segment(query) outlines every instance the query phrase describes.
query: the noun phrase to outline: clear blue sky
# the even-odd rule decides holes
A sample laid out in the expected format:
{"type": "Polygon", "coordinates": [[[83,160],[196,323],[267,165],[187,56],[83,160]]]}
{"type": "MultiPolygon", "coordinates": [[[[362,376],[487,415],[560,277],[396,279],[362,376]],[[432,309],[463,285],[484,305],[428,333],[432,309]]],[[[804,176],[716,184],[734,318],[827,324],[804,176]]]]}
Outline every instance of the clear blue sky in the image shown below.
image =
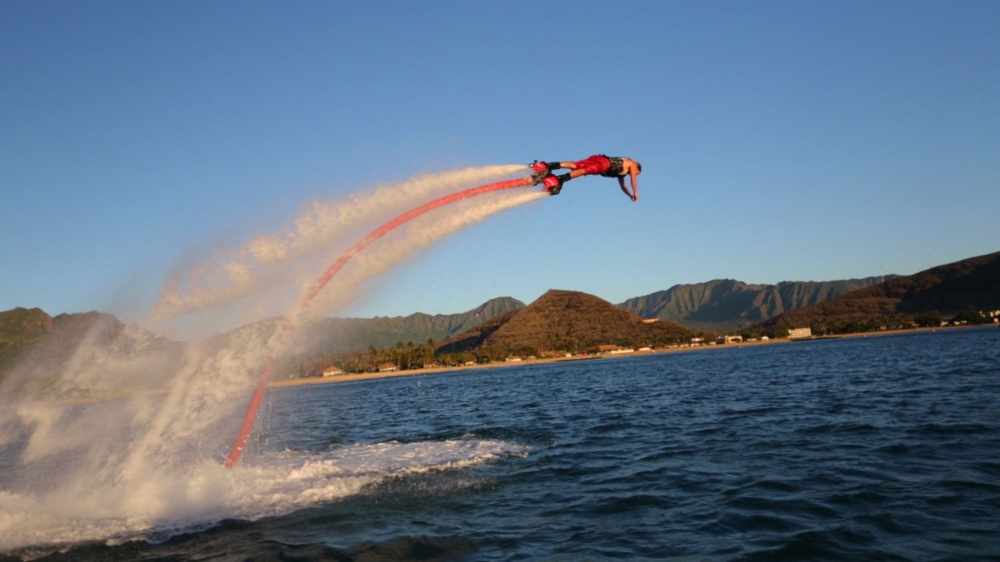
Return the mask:
{"type": "Polygon", "coordinates": [[[224,242],[274,230],[306,203],[426,172],[466,166],[580,158],[599,152],[632,157],[644,163],[639,203],[627,201],[611,179],[585,178],[567,185],[562,195],[497,216],[458,234],[373,284],[370,298],[346,312],[358,316],[459,312],[502,294],[530,302],[549,288],[582,290],[615,302],[675,285],[725,277],[761,283],[913,273],[926,267],[1000,250],[1000,2],[802,2],[625,2],[620,9],[606,2],[96,2],[6,1],[0,4],[0,309],[39,306],[51,314],[99,309],[122,313],[149,305],[175,263],[224,242]]]}

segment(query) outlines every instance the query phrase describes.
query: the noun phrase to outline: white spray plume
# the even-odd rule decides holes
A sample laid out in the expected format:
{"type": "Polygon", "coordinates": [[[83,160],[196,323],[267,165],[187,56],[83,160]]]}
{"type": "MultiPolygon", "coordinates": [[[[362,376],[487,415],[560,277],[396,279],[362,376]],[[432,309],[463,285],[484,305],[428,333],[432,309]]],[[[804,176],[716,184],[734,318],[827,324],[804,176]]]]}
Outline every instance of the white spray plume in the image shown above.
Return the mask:
{"type": "MultiPolygon", "coordinates": [[[[530,191],[514,191],[483,195],[451,205],[414,220],[406,226],[400,228],[354,258],[319,294],[305,309],[300,308],[297,312],[313,316],[337,312],[357,298],[357,289],[369,281],[404,262],[412,256],[415,251],[424,248],[461,229],[479,222],[496,213],[547,197],[546,192],[530,191]]],[[[304,293],[311,289],[311,284],[303,288],[304,293]]]]}
{"type": "MultiPolygon", "coordinates": [[[[260,517],[270,509],[283,509],[329,495],[328,474],[290,499],[275,500],[278,488],[288,486],[286,469],[242,465],[228,472],[219,461],[234,437],[254,383],[268,359],[297,349],[291,320],[300,316],[295,309],[283,319],[254,323],[218,337],[180,347],[137,328],[99,320],[54,364],[56,345],[22,361],[0,384],[0,551],[32,544],[53,544],[140,535],[163,528],[232,517],[260,517]],[[114,399],[90,403],[88,395],[114,399]],[[51,401],[52,395],[71,399],[60,403],[51,401]]],[[[288,288],[306,287],[337,254],[335,247],[357,240],[357,229],[387,213],[392,216],[458,184],[522,171],[524,166],[502,166],[427,176],[346,200],[312,207],[279,233],[253,240],[228,258],[248,266],[246,277],[227,285],[233,292],[223,299],[198,277],[187,278],[186,289],[160,302],[168,311],[216,306],[234,295],[268,288],[275,278],[288,288]],[[275,273],[287,267],[297,273],[284,278],[275,273]]],[[[416,251],[493,214],[543,198],[544,192],[516,190],[480,195],[429,213],[404,225],[356,256],[305,311],[309,316],[339,311],[366,282],[413,256],[416,251]]],[[[348,494],[370,481],[353,477],[337,484],[348,494]]],[[[200,270],[210,275],[229,270],[209,264],[200,270]]],[[[344,461],[338,460],[329,470],[339,470],[344,461]]]]}
{"type": "Polygon", "coordinates": [[[158,321],[217,307],[252,296],[265,287],[273,287],[277,284],[297,284],[302,281],[288,272],[302,270],[294,264],[315,257],[316,252],[356,237],[360,228],[373,222],[390,218],[421,203],[462,188],[527,172],[525,165],[495,165],[419,176],[397,184],[383,185],[370,192],[351,195],[345,199],[312,203],[278,232],[253,238],[235,251],[220,251],[217,255],[208,256],[195,265],[175,272],[166,281],[160,297],[150,313],[151,320],[158,321]]]}

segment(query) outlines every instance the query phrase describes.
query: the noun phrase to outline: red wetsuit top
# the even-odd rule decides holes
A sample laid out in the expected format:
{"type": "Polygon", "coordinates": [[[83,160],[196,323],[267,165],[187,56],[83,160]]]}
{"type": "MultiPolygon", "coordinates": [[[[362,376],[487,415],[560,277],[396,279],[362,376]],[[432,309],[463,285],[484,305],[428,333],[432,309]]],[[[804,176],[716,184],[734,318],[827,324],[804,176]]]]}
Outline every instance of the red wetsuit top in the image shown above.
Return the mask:
{"type": "Polygon", "coordinates": [[[623,159],[619,157],[609,157],[605,155],[593,155],[583,160],[575,162],[576,169],[580,170],[584,170],[586,175],[600,175],[606,177],[618,177],[624,175],[623,164],[623,159]]]}

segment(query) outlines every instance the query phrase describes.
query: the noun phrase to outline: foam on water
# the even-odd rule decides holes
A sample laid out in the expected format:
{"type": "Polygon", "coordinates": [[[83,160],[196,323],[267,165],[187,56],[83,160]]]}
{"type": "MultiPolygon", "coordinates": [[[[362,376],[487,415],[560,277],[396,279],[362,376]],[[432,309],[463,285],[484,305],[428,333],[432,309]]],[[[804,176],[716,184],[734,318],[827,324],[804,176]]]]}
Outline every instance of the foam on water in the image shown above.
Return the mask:
{"type": "Polygon", "coordinates": [[[393,442],[344,446],[320,453],[286,451],[263,454],[253,463],[228,471],[215,461],[205,461],[172,478],[151,478],[144,488],[127,490],[135,501],[106,497],[122,492],[113,488],[92,491],[86,502],[80,493],[75,498],[66,498],[63,493],[43,494],[22,494],[0,491],[0,552],[31,546],[33,550],[19,553],[28,558],[50,552],[59,546],[98,541],[115,544],[131,540],[163,541],[177,534],[195,530],[227,518],[250,520],[279,515],[310,505],[326,503],[357,494],[387,479],[428,472],[470,467],[505,457],[527,455],[528,447],[510,442],[469,438],[454,440],[405,443],[393,442]]]}

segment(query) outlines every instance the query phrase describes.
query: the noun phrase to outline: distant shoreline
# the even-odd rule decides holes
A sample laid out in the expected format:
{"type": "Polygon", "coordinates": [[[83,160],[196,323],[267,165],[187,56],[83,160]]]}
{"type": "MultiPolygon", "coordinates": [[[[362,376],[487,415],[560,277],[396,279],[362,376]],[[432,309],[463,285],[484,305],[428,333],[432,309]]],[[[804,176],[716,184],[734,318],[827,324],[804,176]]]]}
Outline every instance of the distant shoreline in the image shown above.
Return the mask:
{"type": "MultiPolygon", "coordinates": [[[[786,338],[729,344],[677,348],[609,355],[595,355],[529,360],[518,362],[497,362],[457,367],[439,367],[401,371],[349,374],[330,377],[320,377],[274,381],[268,384],[268,388],[294,387],[321,384],[332,384],[414,376],[525,366],[531,365],[627,358],[631,357],[675,353],[693,352],[715,349],[731,349],[763,345],[788,344],[798,341],[817,341],[830,339],[861,338],[914,333],[921,333],[991,327],[996,328],[996,324],[954,326],[880,331],[815,337],[792,340],[786,338]]],[[[43,401],[50,404],[65,405],[76,405],[124,399],[134,395],[137,391],[125,390],[113,395],[64,398],[43,401]]],[[[138,393],[154,395],[167,393],[168,389],[138,391],[138,393]]]]}
{"type": "Polygon", "coordinates": [[[274,388],[363,381],[443,373],[450,373],[521,366],[606,359],[615,359],[674,353],[692,352],[716,349],[731,349],[763,345],[786,344],[805,341],[815,341],[831,339],[860,338],[915,333],[920,333],[986,327],[992,324],[918,328],[820,336],[793,340],[785,338],[717,345],[702,345],[694,347],[680,347],[622,354],[595,355],[527,360],[519,362],[495,362],[466,366],[425,368],[399,371],[346,374],[327,377],[316,377],[284,380],[271,382],[267,387],[274,388]]]}

